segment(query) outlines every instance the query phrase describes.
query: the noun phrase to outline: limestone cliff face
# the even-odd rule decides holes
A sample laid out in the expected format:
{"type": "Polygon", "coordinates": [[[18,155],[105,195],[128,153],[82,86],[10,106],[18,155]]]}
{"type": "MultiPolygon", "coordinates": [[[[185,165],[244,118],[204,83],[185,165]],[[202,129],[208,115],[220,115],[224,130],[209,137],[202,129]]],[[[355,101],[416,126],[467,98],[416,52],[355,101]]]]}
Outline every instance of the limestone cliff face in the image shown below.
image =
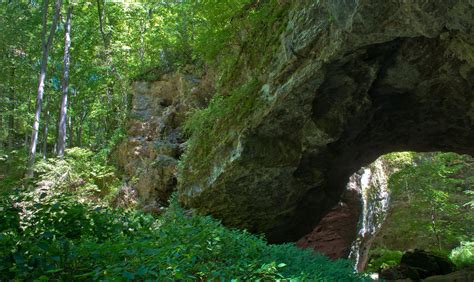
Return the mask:
{"type": "Polygon", "coordinates": [[[190,110],[205,107],[213,92],[212,85],[198,76],[175,73],[162,75],[157,81],[135,81],[132,86],[132,108],[130,118],[127,125],[127,137],[117,147],[116,160],[124,172],[128,183],[128,193],[134,193],[140,207],[151,212],[159,212],[160,208],[167,204],[167,200],[177,184],[176,178],[178,158],[183,153],[185,140],[181,126],[190,110]]]}
{"type": "Polygon", "coordinates": [[[474,96],[473,92],[474,70],[474,2],[466,0],[434,1],[377,1],[369,0],[319,1],[295,1],[288,17],[286,30],[279,35],[280,43],[267,70],[263,87],[255,93],[263,102],[255,111],[253,118],[232,136],[232,140],[221,147],[217,144],[209,164],[197,170],[184,164],[186,173],[179,185],[180,200],[187,206],[222,219],[224,224],[266,234],[271,242],[294,241],[308,233],[339,200],[350,175],[385,153],[406,150],[428,151],[443,150],[474,154],[474,96]]]}

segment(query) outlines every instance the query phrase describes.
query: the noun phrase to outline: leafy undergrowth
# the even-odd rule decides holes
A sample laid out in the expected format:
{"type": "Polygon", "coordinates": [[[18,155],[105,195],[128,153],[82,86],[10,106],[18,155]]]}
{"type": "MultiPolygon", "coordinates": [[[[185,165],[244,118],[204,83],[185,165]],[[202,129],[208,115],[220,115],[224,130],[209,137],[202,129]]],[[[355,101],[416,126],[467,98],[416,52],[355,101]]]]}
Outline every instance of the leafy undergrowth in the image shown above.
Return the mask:
{"type": "Polygon", "coordinates": [[[26,151],[22,150],[15,150],[6,152],[0,149],[0,190],[9,188],[17,186],[21,184],[21,180],[25,173],[25,165],[27,158],[26,151]]]}
{"type": "MultiPolygon", "coordinates": [[[[295,280],[358,281],[366,278],[354,274],[350,262],[344,260],[333,262],[323,256],[299,249],[292,245],[268,245],[263,238],[243,231],[227,229],[213,218],[195,215],[181,208],[175,199],[163,215],[156,217],[134,210],[126,210],[110,206],[104,198],[112,195],[119,185],[114,168],[101,161],[92,151],[75,148],[67,150],[64,159],[52,158],[39,163],[36,168],[36,178],[28,184],[17,185],[8,178],[9,185],[0,189],[0,281],[19,280],[58,280],[85,281],[96,280],[115,281],[178,280],[185,281],[218,280],[295,280]],[[25,188],[13,189],[21,186],[25,188]]],[[[22,170],[23,165],[14,165],[16,158],[10,156],[7,162],[13,170],[22,170]]],[[[19,180],[22,174],[18,173],[19,180]]]]}
{"type": "Polygon", "coordinates": [[[26,169],[26,162],[27,156],[24,150],[5,152],[0,151],[0,191],[6,192],[18,187],[34,187],[35,190],[50,193],[70,192],[77,196],[81,201],[86,201],[101,202],[105,203],[115,196],[122,183],[117,176],[116,168],[108,163],[101,154],[87,149],[74,147],[74,148],[66,149],[64,158],[58,158],[38,159],[35,168],[35,179],[23,179],[26,169]]]}
{"type": "Polygon", "coordinates": [[[212,218],[193,215],[184,210],[173,200],[167,212],[158,218],[135,211],[127,211],[79,201],[75,195],[68,193],[46,193],[22,191],[9,192],[0,197],[0,280],[9,280],[13,279],[28,280],[36,279],[43,280],[109,280],[113,281],[132,280],[227,280],[231,279],[244,280],[276,280],[281,279],[304,280],[357,281],[366,279],[353,273],[350,263],[344,260],[333,262],[322,256],[298,249],[292,245],[269,245],[261,238],[242,231],[228,229],[212,218]]]}
{"type": "Polygon", "coordinates": [[[458,268],[461,268],[469,266],[474,266],[474,241],[470,241],[472,242],[461,242],[460,246],[452,250],[450,255],[450,259],[455,263],[458,268]]]}
{"type": "Polygon", "coordinates": [[[381,270],[389,268],[400,264],[403,253],[402,251],[385,249],[383,248],[377,248],[371,251],[371,257],[366,269],[364,270],[367,272],[378,272],[381,270]]]}
{"type": "Polygon", "coordinates": [[[41,160],[35,167],[37,189],[58,192],[70,192],[77,196],[82,200],[87,200],[97,202],[106,202],[114,195],[121,185],[121,181],[116,177],[116,168],[110,165],[98,154],[90,150],[78,147],[74,148],[66,149],[64,158],[50,158],[47,160],[41,160]]]}

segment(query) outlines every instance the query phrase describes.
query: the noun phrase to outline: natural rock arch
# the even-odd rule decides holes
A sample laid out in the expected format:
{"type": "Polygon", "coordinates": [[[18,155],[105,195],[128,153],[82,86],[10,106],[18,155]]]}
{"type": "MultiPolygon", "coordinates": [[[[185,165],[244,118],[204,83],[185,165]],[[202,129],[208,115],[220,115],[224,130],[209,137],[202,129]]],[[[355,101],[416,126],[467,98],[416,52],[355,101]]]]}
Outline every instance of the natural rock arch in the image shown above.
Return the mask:
{"type": "Polygon", "coordinates": [[[188,206],[222,219],[225,224],[265,233],[271,242],[295,241],[308,231],[337,203],[350,175],[382,154],[403,150],[426,151],[448,151],[474,155],[474,3],[467,1],[333,1],[322,1],[303,1],[295,6],[290,16],[287,29],[281,38],[282,46],[276,55],[268,82],[259,93],[267,102],[260,119],[246,128],[235,140],[233,150],[224,150],[207,176],[180,184],[180,199],[188,206]]]}

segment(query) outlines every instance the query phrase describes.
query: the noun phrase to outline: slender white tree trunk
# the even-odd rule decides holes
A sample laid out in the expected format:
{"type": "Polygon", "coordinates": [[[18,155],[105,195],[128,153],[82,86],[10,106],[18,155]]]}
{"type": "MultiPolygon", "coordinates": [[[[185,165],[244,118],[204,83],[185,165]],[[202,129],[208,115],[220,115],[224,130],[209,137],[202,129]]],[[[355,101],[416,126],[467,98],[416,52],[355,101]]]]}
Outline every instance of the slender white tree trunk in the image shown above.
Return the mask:
{"type": "Polygon", "coordinates": [[[43,159],[46,159],[47,157],[47,145],[48,139],[49,121],[50,114],[49,111],[49,102],[47,101],[45,101],[46,106],[45,107],[45,111],[46,117],[45,115],[45,120],[43,128],[43,159]]]}
{"type": "MultiPolygon", "coordinates": [[[[16,101],[15,89],[12,83],[12,86],[10,90],[11,91],[11,95],[9,100],[10,106],[9,111],[10,109],[10,112],[8,116],[8,139],[7,146],[11,151],[14,147],[15,139],[15,117],[14,113],[16,101]]],[[[13,66],[11,74],[11,81],[13,82],[15,78],[15,66],[13,66]]]]}
{"type": "Polygon", "coordinates": [[[70,37],[72,12],[73,9],[71,4],[68,9],[67,13],[67,17],[65,25],[65,38],[64,61],[64,66],[62,84],[62,96],[60,112],[60,117],[59,122],[57,154],[59,157],[63,157],[66,145],[67,116],[67,104],[68,100],[69,80],[70,51],[71,41],[70,37]]]}
{"type": "Polygon", "coordinates": [[[49,0],[44,0],[43,24],[42,35],[42,58],[41,65],[38,88],[36,103],[36,107],[31,140],[29,150],[28,168],[26,173],[26,177],[32,178],[34,174],[33,168],[36,154],[36,149],[38,141],[38,135],[40,118],[41,112],[44,93],[44,89],[49,50],[52,44],[57,25],[58,20],[59,18],[62,0],[56,0],[55,9],[55,14],[50,28],[50,32],[46,41],[47,20],[48,8],[49,0]]]}

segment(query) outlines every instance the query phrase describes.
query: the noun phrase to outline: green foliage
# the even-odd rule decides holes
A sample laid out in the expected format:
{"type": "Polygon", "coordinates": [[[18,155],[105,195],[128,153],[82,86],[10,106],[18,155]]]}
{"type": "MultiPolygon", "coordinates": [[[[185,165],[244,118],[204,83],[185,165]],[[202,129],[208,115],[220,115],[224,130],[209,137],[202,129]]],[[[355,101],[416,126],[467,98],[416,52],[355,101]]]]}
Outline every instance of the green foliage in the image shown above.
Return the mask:
{"type": "Polygon", "coordinates": [[[111,137],[108,142],[104,145],[100,151],[98,152],[97,157],[98,160],[105,163],[110,159],[110,155],[111,153],[116,147],[126,136],[126,132],[124,128],[125,127],[117,127],[119,128],[115,129],[111,137]]]}
{"type": "Polygon", "coordinates": [[[13,150],[8,152],[4,152],[0,149],[0,192],[3,190],[8,190],[14,187],[21,185],[22,179],[24,175],[25,171],[26,159],[27,158],[26,151],[22,150],[13,150]]]}
{"type": "Polygon", "coordinates": [[[197,17],[199,17],[203,23],[197,27],[197,35],[194,46],[195,52],[206,61],[212,64],[216,61],[223,72],[223,76],[228,76],[227,79],[234,77],[232,74],[239,71],[241,65],[250,64],[254,67],[256,72],[260,71],[259,67],[261,67],[268,62],[264,54],[272,49],[273,45],[278,41],[278,35],[281,33],[284,21],[282,20],[288,8],[288,4],[282,4],[275,0],[265,1],[239,0],[226,0],[215,2],[210,1],[208,2],[204,1],[195,7],[197,17]],[[246,53],[246,58],[241,56],[244,49],[246,53]]]}
{"type": "Polygon", "coordinates": [[[467,241],[465,242],[461,242],[460,246],[452,250],[450,256],[449,256],[451,260],[455,263],[458,268],[461,268],[474,265],[474,242],[472,241],[467,241]]]}
{"type": "Polygon", "coordinates": [[[80,148],[66,149],[64,158],[51,158],[47,160],[43,160],[37,164],[35,169],[38,176],[38,186],[42,189],[60,191],[73,192],[86,198],[93,199],[108,199],[104,196],[111,194],[116,191],[120,183],[115,174],[116,170],[113,166],[107,165],[102,159],[98,158],[95,153],[89,150],[80,148]]]}
{"type": "Polygon", "coordinates": [[[116,214],[109,208],[81,203],[77,197],[65,192],[54,194],[20,191],[1,196],[0,204],[1,216],[0,243],[0,279],[28,279],[46,277],[52,278],[59,277],[69,278],[73,276],[75,268],[82,265],[80,245],[87,242],[99,245],[106,241],[119,239],[150,228],[152,222],[150,217],[136,213],[131,214],[126,212],[116,214]]]}
{"type": "Polygon", "coordinates": [[[414,157],[416,156],[416,152],[397,152],[395,153],[390,153],[383,156],[383,159],[386,164],[391,167],[396,168],[403,168],[409,166],[413,164],[414,157]]]}
{"type": "Polygon", "coordinates": [[[463,192],[469,197],[467,198],[469,198],[467,202],[463,205],[469,207],[472,209],[474,209],[474,190],[467,190],[463,192]]]}
{"type": "MultiPolygon", "coordinates": [[[[192,64],[200,66],[205,63],[219,70],[221,80],[224,85],[221,92],[226,94],[253,77],[260,77],[263,68],[268,66],[268,56],[263,54],[272,54],[274,46],[279,46],[278,36],[284,25],[284,15],[288,8],[275,1],[228,0],[220,1],[101,1],[103,34],[99,28],[99,18],[97,1],[87,0],[65,4],[63,10],[70,4],[74,3],[71,37],[72,47],[71,52],[69,114],[71,121],[68,131],[69,147],[87,145],[98,151],[113,135],[115,129],[123,125],[129,106],[129,82],[135,79],[156,80],[162,74],[192,64]],[[253,74],[245,70],[255,69],[253,74]]],[[[17,149],[26,138],[33,120],[34,95],[30,95],[37,85],[41,52],[41,28],[42,6],[40,1],[1,1],[0,6],[0,64],[3,74],[0,78],[0,121],[4,126],[0,127],[0,144],[17,149]]],[[[51,49],[48,67],[41,126],[55,127],[59,110],[64,42],[64,26],[60,23],[51,49]]],[[[40,136],[40,140],[47,143],[50,152],[55,139],[54,130],[49,130],[48,136],[40,136]]]]}
{"type": "MultiPolygon", "coordinates": [[[[374,271],[385,264],[389,266],[396,262],[395,258],[404,251],[416,248],[428,250],[443,255],[447,255],[463,241],[471,241],[474,233],[474,216],[473,209],[466,203],[469,199],[469,193],[472,189],[474,182],[474,165],[471,157],[449,153],[401,153],[385,155],[391,166],[399,169],[389,178],[389,189],[391,193],[391,207],[381,230],[377,235],[372,245],[376,249],[370,251],[369,270],[374,271]]],[[[451,257],[455,259],[453,253],[459,253],[461,257],[469,257],[469,247],[454,249],[451,257]]]]}
{"type": "Polygon", "coordinates": [[[248,117],[255,108],[262,104],[261,103],[258,93],[260,84],[257,80],[252,79],[238,89],[234,90],[229,96],[217,95],[212,99],[208,107],[204,109],[195,111],[187,120],[184,126],[186,133],[190,135],[195,134],[204,134],[209,131],[217,131],[231,128],[232,126],[236,127],[248,117]],[[239,105],[239,111],[235,112],[235,106],[239,105]]]}
{"type": "Polygon", "coordinates": [[[365,271],[370,272],[378,272],[382,269],[386,269],[399,264],[401,260],[403,253],[402,251],[385,249],[383,248],[377,248],[370,251],[371,255],[370,260],[365,271]]]}
{"type": "Polygon", "coordinates": [[[68,193],[54,194],[21,191],[0,197],[0,279],[5,280],[15,279],[28,280],[34,279],[65,280],[130,280],[141,281],[149,279],[194,280],[252,280],[301,279],[306,278],[316,281],[325,281],[333,279],[347,281],[358,281],[364,279],[354,274],[348,261],[331,262],[328,258],[299,249],[292,245],[267,245],[263,239],[242,231],[225,229],[219,222],[209,217],[192,215],[182,209],[173,201],[168,211],[160,218],[156,218],[136,212],[130,212],[79,202],[76,197],[68,193]]]}
{"type": "Polygon", "coordinates": [[[434,153],[432,154],[417,154],[414,158],[414,164],[408,164],[399,171],[391,176],[389,185],[392,192],[392,200],[395,205],[389,215],[388,220],[393,225],[397,227],[390,236],[394,238],[417,238],[414,244],[420,243],[424,246],[408,246],[410,247],[422,247],[434,250],[450,249],[474,231],[472,227],[474,223],[472,217],[472,210],[465,206],[465,190],[469,189],[470,183],[466,181],[469,174],[474,172],[468,157],[450,153],[434,153]],[[416,217],[410,216],[414,214],[418,215],[416,217]]]}

